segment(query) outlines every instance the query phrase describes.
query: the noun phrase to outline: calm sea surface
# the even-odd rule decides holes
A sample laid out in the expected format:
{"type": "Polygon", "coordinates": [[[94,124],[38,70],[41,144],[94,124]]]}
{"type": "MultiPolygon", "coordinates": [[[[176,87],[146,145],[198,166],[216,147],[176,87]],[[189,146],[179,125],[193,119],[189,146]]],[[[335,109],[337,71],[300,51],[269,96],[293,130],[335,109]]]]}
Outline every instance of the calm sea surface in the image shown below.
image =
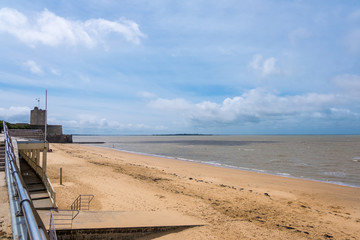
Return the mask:
{"type": "Polygon", "coordinates": [[[242,135],[240,136],[73,136],[74,142],[106,142],[102,144],[91,144],[96,146],[112,148],[133,152],[162,156],[183,160],[195,161],[224,167],[228,167],[292,177],[311,179],[345,185],[360,187],[360,135],[278,135],[252,136],[242,135]]]}

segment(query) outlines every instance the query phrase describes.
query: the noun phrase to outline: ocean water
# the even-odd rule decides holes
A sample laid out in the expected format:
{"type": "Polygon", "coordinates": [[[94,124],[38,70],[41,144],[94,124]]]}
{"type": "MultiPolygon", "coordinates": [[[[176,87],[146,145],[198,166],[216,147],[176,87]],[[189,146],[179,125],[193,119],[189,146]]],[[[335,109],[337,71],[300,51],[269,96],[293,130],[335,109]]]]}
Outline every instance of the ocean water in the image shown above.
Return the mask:
{"type": "Polygon", "coordinates": [[[309,179],[356,187],[360,187],[360,135],[252,135],[225,136],[219,135],[211,136],[73,136],[74,142],[105,142],[101,144],[89,144],[96,146],[111,148],[133,152],[178,159],[186,161],[194,161],[223,167],[227,167],[291,177],[309,179]]]}

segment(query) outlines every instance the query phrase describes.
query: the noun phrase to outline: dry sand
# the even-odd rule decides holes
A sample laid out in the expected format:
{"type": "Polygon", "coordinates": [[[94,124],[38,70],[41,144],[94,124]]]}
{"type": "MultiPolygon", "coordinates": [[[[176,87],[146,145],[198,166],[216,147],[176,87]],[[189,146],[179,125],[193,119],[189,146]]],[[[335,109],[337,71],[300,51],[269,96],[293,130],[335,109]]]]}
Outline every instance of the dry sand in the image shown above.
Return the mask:
{"type": "Polygon", "coordinates": [[[68,209],[75,198],[80,194],[94,194],[95,198],[91,206],[92,210],[154,211],[171,210],[186,216],[194,217],[207,224],[204,226],[192,228],[162,236],[156,239],[360,239],[360,188],[355,188],[324,183],[217,167],[201,164],[134,154],[109,149],[73,144],[50,144],[53,152],[48,154],[48,174],[57,193],[57,202],[60,209],[68,209]],[[59,170],[61,166],[63,170],[63,185],[59,185],[59,170]]]}

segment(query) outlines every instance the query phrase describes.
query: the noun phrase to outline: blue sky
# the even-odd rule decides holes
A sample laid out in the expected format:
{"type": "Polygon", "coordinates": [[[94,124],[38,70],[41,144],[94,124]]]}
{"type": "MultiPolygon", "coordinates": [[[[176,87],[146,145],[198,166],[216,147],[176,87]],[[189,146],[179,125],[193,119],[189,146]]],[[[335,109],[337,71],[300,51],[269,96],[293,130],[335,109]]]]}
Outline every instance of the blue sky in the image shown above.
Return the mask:
{"type": "Polygon", "coordinates": [[[28,122],[30,109],[37,105],[36,98],[40,98],[40,107],[44,108],[46,88],[48,92],[48,124],[62,124],[65,133],[129,134],[180,133],[249,134],[360,134],[360,1],[321,1],[221,0],[167,1],[163,0],[145,1],[136,0],[74,1],[5,1],[0,2],[0,119],[12,122],[28,122]]]}

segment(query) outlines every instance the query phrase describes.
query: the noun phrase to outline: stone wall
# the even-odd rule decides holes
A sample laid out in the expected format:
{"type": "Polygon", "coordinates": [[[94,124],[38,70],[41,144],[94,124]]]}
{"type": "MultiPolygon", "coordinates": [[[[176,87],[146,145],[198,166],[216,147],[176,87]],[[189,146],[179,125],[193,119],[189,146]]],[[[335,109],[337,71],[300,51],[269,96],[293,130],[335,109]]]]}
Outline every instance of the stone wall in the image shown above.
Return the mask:
{"type": "MultiPolygon", "coordinates": [[[[62,135],[63,131],[62,133],[62,125],[47,125],[47,134],[50,135],[62,135]]],[[[43,125],[30,125],[30,128],[35,129],[41,129],[44,133],[45,131],[45,126],[43,125]]]]}
{"type": "Polygon", "coordinates": [[[71,143],[73,142],[72,137],[72,135],[65,135],[61,134],[63,135],[48,135],[47,138],[48,142],[53,143],[71,143]]]}

